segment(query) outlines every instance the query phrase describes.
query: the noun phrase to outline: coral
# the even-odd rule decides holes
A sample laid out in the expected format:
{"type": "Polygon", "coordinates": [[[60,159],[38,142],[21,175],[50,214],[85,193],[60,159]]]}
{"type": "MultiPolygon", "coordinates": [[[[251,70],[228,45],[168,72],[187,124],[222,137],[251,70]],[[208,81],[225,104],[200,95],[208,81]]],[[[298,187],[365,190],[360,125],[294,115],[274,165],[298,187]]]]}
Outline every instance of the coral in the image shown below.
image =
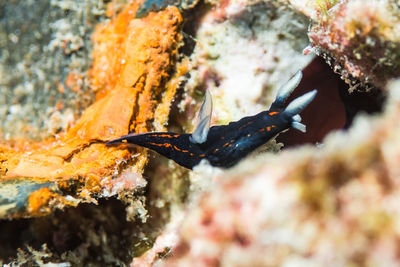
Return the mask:
{"type": "MultiPolygon", "coordinates": [[[[373,116],[357,115],[347,131],[338,131],[326,136],[326,131],[319,136],[320,146],[307,146],[281,152],[277,155],[254,155],[234,169],[217,173],[208,171],[211,167],[206,164],[195,168],[191,176],[192,187],[196,187],[196,181],[202,181],[202,190],[188,197],[199,194],[199,201],[190,204],[178,226],[166,229],[159,236],[153,248],[132,262],[132,266],[149,266],[155,262],[161,266],[268,266],[293,265],[297,266],[378,265],[398,265],[398,229],[399,213],[395,203],[398,197],[399,155],[398,146],[400,131],[396,118],[400,115],[399,103],[400,81],[388,87],[384,86],[388,80],[397,76],[382,76],[383,68],[369,68],[364,78],[353,73],[343,78],[379,86],[389,94],[384,113],[373,116]],[[165,237],[174,237],[178,233],[178,241],[165,237]]],[[[265,73],[258,67],[261,56],[255,48],[260,34],[257,30],[258,22],[254,3],[222,2],[203,17],[195,36],[197,43],[192,59],[196,67],[186,88],[189,95],[182,103],[181,107],[189,106],[195,95],[196,90],[210,89],[216,100],[216,112],[214,119],[218,124],[233,120],[231,116],[249,115],[259,103],[252,90],[261,83],[254,78],[265,73]],[[242,53],[239,48],[244,48],[243,60],[235,61],[242,53]],[[251,33],[245,35],[247,27],[252,29],[251,33]]],[[[316,42],[315,52],[328,51],[330,59],[348,60],[347,54],[336,57],[333,51],[341,49],[350,39],[349,48],[364,43],[362,38],[374,34],[388,46],[388,32],[355,32],[351,39],[340,33],[330,32],[333,21],[352,20],[353,12],[345,17],[336,14],[353,1],[289,1],[298,3],[294,7],[313,19],[314,27],[310,28],[310,37],[317,28],[323,34],[335,36],[340,40],[325,39],[331,48],[325,50],[316,42]]],[[[336,88],[326,83],[336,82],[333,73],[326,77],[313,62],[307,68],[310,79],[306,82],[308,86],[326,86],[318,92],[330,91],[323,96],[332,102],[333,98],[341,100],[336,88]]],[[[367,54],[364,50],[366,62],[355,61],[354,66],[364,68],[374,60],[385,66],[391,65],[396,72],[398,51],[394,49],[391,57],[367,54]]],[[[324,119],[336,122],[336,128],[344,127],[344,110],[334,105],[330,106],[321,104],[308,111],[316,115],[320,109],[331,109],[332,114],[324,119]]],[[[278,68],[289,57],[294,65],[305,66],[289,53],[281,55],[275,66],[272,58],[264,61],[278,68]]],[[[276,13],[294,12],[268,5],[268,12],[276,13]]],[[[285,74],[278,71],[274,77],[269,69],[268,82],[275,77],[280,81],[285,74]]],[[[264,91],[271,98],[274,94],[274,86],[264,91]]],[[[314,121],[316,128],[321,128],[325,122],[314,121]]],[[[361,13],[354,12],[354,20],[361,19],[361,13]]],[[[349,64],[340,69],[343,77],[349,64]]],[[[397,25],[393,20],[388,25],[388,29],[397,25]]],[[[273,52],[284,46],[277,40],[277,48],[273,52]]],[[[358,100],[357,95],[351,99],[355,104],[358,100]]],[[[371,7],[364,4],[362,12],[371,7]]],[[[350,91],[355,89],[355,84],[351,83],[350,91]]],[[[283,40],[286,46],[291,41],[283,40]]],[[[261,47],[270,40],[260,43],[261,47]]]]}
{"type": "Polygon", "coordinates": [[[79,117],[84,109],[94,100],[94,96],[88,89],[88,82],[85,74],[90,67],[91,61],[90,55],[93,47],[90,38],[95,24],[107,19],[103,11],[106,5],[105,1],[90,0],[85,2],[68,0],[50,0],[48,1],[1,1],[0,8],[1,19],[0,24],[0,114],[1,138],[7,140],[17,138],[28,138],[36,141],[53,135],[68,128],[68,123],[50,126],[47,122],[49,117],[55,115],[61,117],[79,117]],[[59,110],[60,104],[65,107],[59,110]]]}
{"type": "Polygon", "coordinates": [[[196,48],[191,56],[193,68],[186,90],[190,96],[197,95],[192,91],[209,89],[214,99],[214,124],[224,124],[238,120],[245,116],[257,114],[271,104],[279,87],[286,81],[299,69],[304,68],[312,59],[312,55],[304,56],[300,53],[308,43],[306,36],[307,28],[307,22],[306,18],[285,7],[279,6],[272,2],[245,2],[229,1],[216,6],[213,10],[204,16],[196,32],[196,48]]]}
{"type": "Polygon", "coordinates": [[[397,206],[399,194],[400,157],[399,146],[400,129],[397,119],[400,114],[400,80],[389,86],[390,99],[383,116],[374,118],[358,117],[349,132],[339,132],[329,135],[320,148],[310,146],[283,152],[278,156],[264,155],[254,159],[249,159],[230,171],[219,174],[214,179],[220,180],[210,191],[203,194],[194,208],[187,212],[183,224],[179,229],[179,241],[170,254],[170,258],[162,262],[161,266],[184,266],[195,263],[199,266],[272,266],[291,265],[302,266],[317,266],[358,265],[363,266],[398,265],[400,211],[397,206]]]}
{"type": "Polygon", "coordinates": [[[347,83],[351,85],[351,90],[358,88],[361,90],[359,81],[366,85],[383,88],[389,80],[400,76],[400,37],[398,33],[400,30],[400,8],[397,2],[391,0],[379,1],[370,1],[367,6],[364,1],[358,0],[352,0],[350,1],[342,1],[317,18],[316,23],[309,32],[309,36],[317,53],[325,56],[336,72],[340,73],[347,83]]]}
{"type": "MultiPolygon", "coordinates": [[[[0,169],[8,171],[0,178],[2,182],[14,179],[55,183],[58,187],[50,193],[49,189],[42,188],[29,197],[29,206],[26,213],[3,213],[5,217],[41,215],[44,210],[51,211],[54,206],[61,207],[70,204],[63,192],[67,193],[78,200],[92,201],[92,196],[101,196],[103,179],[115,176],[129,164],[131,171],[141,174],[148,157],[144,150],[137,154],[134,149],[107,147],[101,142],[132,132],[144,132],[153,130],[152,123],[155,119],[155,113],[158,103],[168,101],[162,111],[158,110],[158,124],[164,125],[169,111],[169,106],[177,86],[173,81],[164,93],[164,87],[174,69],[180,38],[180,27],[182,20],[179,12],[174,6],[159,13],[153,13],[142,20],[135,20],[134,15],[138,4],[130,4],[114,19],[98,28],[93,37],[95,44],[94,63],[90,73],[94,89],[98,92],[96,102],[87,108],[75,125],[66,132],[61,134],[56,138],[37,143],[17,142],[13,144],[3,144],[1,148],[2,160],[0,169]]],[[[128,189],[135,191],[135,187],[128,189]]]]}
{"type": "MultiPolygon", "coordinates": [[[[52,137],[36,142],[20,138],[3,141],[0,147],[0,224],[2,229],[0,263],[21,264],[121,265],[144,266],[187,266],[342,265],[398,265],[399,235],[398,183],[400,160],[399,150],[400,80],[386,87],[387,80],[398,76],[398,5],[392,0],[373,1],[368,5],[359,0],[282,0],[266,1],[200,1],[194,10],[185,10],[183,19],[177,7],[170,6],[137,19],[135,15],[139,5],[136,1],[125,5],[113,0],[103,13],[111,18],[96,27],[93,36],[93,64],[87,76],[81,67],[69,69],[51,88],[66,98],[78,95],[93,103],[84,110],[57,99],[49,107],[51,115],[45,126],[52,137]],[[221,171],[203,161],[190,172],[163,158],[153,157],[145,149],[124,146],[106,147],[103,142],[131,132],[165,131],[190,132],[194,124],[192,120],[206,88],[212,92],[215,105],[213,124],[222,124],[265,110],[274,98],[279,87],[298,69],[304,69],[304,78],[293,98],[317,87],[319,95],[301,116],[309,126],[307,136],[282,136],[254,153],[233,169],[221,171]],[[301,55],[308,43],[307,32],[313,44],[304,51],[314,51],[326,58],[354,89],[368,91],[366,85],[376,86],[389,94],[384,111],[373,116],[359,115],[358,93],[348,98],[346,104],[342,93],[350,89],[313,54],[301,55]],[[177,91],[188,76],[184,90],[177,91]],[[293,147],[306,142],[314,145],[293,147]],[[347,126],[345,131],[329,132],[347,126]],[[81,118],[73,119],[82,110],[81,118]]],[[[86,46],[86,40],[69,34],[64,20],[53,25],[64,34],[54,34],[52,46],[60,44],[62,52],[73,56],[86,46]]],[[[50,1],[64,11],[74,0],[50,1]]],[[[11,115],[17,114],[23,106],[17,102],[10,110],[11,115]]],[[[19,34],[10,34],[7,40],[17,41],[19,34]]],[[[1,77],[9,70],[0,65],[1,77]]],[[[366,106],[375,95],[368,93],[366,106]]]]}

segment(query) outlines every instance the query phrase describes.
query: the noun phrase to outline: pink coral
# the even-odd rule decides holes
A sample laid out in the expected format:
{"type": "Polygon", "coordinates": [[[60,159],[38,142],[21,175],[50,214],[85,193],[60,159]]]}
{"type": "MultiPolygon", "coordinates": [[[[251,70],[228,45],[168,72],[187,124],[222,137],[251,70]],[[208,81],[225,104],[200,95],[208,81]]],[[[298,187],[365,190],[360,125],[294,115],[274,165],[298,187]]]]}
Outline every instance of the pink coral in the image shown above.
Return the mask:
{"type": "Polygon", "coordinates": [[[371,84],[378,87],[383,88],[387,81],[393,78],[400,77],[400,37],[398,33],[400,29],[400,18],[398,15],[400,11],[400,7],[391,0],[383,1],[369,1],[367,5],[365,1],[357,0],[348,1],[342,1],[329,10],[328,14],[318,19],[316,25],[311,28],[309,36],[313,43],[318,49],[319,53],[328,56],[328,62],[332,63],[333,67],[337,72],[341,73],[344,79],[352,86],[357,86],[357,82],[354,78],[366,84],[371,84]]]}
{"type": "Polygon", "coordinates": [[[343,265],[399,265],[400,261],[398,256],[400,232],[400,210],[397,205],[399,194],[400,153],[398,149],[400,140],[400,125],[396,122],[400,112],[400,81],[390,87],[391,99],[384,116],[379,119],[358,118],[349,133],[338,133],[328,136],[323,149],[308,147],[285,152],[278,156],[264,155],[256,160],[246,161],[233,170],[224,174],[223,182],[202,196],[195,209],[189,211],[180,230],[180,239],[170,258],[163,262],[162,266],[258,266],[279,266],[292,263],[297,266],[322,265],[332,266],[343,265]]]}

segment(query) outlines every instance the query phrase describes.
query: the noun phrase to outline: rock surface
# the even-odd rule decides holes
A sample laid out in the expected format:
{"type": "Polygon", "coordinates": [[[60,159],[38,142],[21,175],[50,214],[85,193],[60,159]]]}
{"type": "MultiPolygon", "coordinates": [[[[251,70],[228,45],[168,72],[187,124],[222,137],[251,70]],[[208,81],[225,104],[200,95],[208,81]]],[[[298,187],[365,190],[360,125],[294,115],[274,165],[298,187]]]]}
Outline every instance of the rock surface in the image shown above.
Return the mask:
{"type": "MultiPolygon", "coordinates": [[[[133,4],[127,6],[115,19],[97,29],[94,35],[95,47],[94,64],[91,70],[93,84],[98,92],[97,101],[87,108],[78,121],[66,133],[60,133],[58,137],[37,143],[29,142],[3,143],[0,148],[2,158],[1,169],[5,170],[1,178],[2,183],[15,179],[31,181],[56,184],[56,189],[46,190],[40,189],[44,194],[34,198],[26,196],[28,203],[24,210],[10,210],[2,211],[3,217],[35,216],[51,211],[53,207],[61,207],[65,205],[75,205],[81,201],[90,201],[93,196],[101,196],[103,191],[113,191],[108,186],[128,165],[130,172],[141,174],[147,159],[147,153],[141,149],[139,154],[131,149],[120,147],[106,147],[102,142],[133,132],[144,132],[153,130],[152,122],[158,120],[159,125],[165,124],[168,117],[169,107],[175,93],[176,85],[172,81],[172,86],[166,85],[171,73],[175,68],[175,63],[179,41],[181,17],[177,8],[170,8],[162,12],[151,15],[142,20],[134,20],[134,14],[138,4],[133,4]],[[158,111],[159,118],[155,120],[156,109],[164,107],[162,111],[158,111]],[[66,197],[76,199],[72,203],[66,197]],[[68,191],[69,195],[64,195],[63,191],[68,191]],[[70,187],[76,188],[71,192],[70,187]]],[[[12,196],[3,196],[8,206],[12,201],[12,196]]],[[[135,187],[129,189],[135,192],[135,187]]]]}
{"type": "MultiPolygon", "coordinates": [[[[308,266],[367,265],[398,265],[399,202],[400,155],[399,148],[400,80],[386,85],[389,80],[399,76],[398,4],[392,0],[371,1],[371,5],[362,5],[360,0],[277,1],[208,1],[182,13],[175,7],[167,6],[140,19],[134,18],[139,2],[129,3],[123,8],[113,1],[106,10],[111,20],[96,27],[93,36],[93,64],[87,76],[96,98],[69,129],[39,143],[23,139],[3,141],[0,148],[0,216],[12,221],[0,220],[0,228],[6,230],[0,241],[11,246],[0,249],[0,262],[39,264],[50,262],[73,264],[152,266],[259,266],[282,265],[308,266]],[[309,136],[322,127],[317,138],[306,138],[311,145],[296,147],[298,136],[284,138],[291,147],[279,152],[282,146],[273,141],[230,170],[213,168],[204,162],[190,172],[141,148],[120,146],[106,147],[103,142],[130,132],[164,131],[191,132],[195,115],[206,88],[214,95],[213,123],[222,124],[256,113],[266,108],[274,97],[278,88],[299,68],[304,70],[304,80],[295,95],[322,85],[317,95],[329,102],[312,105],[302,116],[309,127],[309,136]],[[356,105],[358,95],[343,97],[349,91],[359,91],[367,94],[365,106],[380,104],[384,111],[373,115],[359,115],[365,110],[356,105]],[[349,84],[339,93],[335,75],[313,55],[303,56],[303,52],[324,56],[349,84]],[[386,102],[375,98],[373,92],[387,93],[386,102]],[[350,103],[355,119],[346,120],[350,103]],[[316,117],[321,113],[329,114],[322,120],[316,117]],[[37,216],[26,221],[16,218],[37,216]],[[26,241],[26,233],[33,237],[26,241]],[[181,82],[187,78],[184,89],[181,82]]],[[[67,77],[73,88],[81,78],[73,73],[67,77]]]]}
{"type": "Polygon", "coordinates": [[[400,114],[400,80],[387,87],[391,96],[385,112],[380,118],[359,117],[348,132],[330,134],[320,148],[307,147],[282,153],[278,156],[263,155],[255,159],[245,161],[235,168],[214,178],[221,181],[201,197],[194,208],[189,211],[178,231],[179,239],[170,256],[161,266],[184,266],[195,263],[195,266],[277,266],[285,265],[306,266],[326,266],[349,265],[366,266],[389,265],[394,266],[399,264],[398,251],[400,212],[397,203],[399,198],[400,156],[399,144],[400,128],[397,119],[400,114]]]}
{"type": "Polygon", "coordinates": [[[385,84],[391,79],[400,77],[400,7],[397,1],[390,0],[380,1],[371,1],[366,5],[364,1],[358,0],[351,0],[349,1],[341,1],[326,11],[322,11],[315,25],[310,29],[309,36],[318,53],[325,56],[336,72],[340,73],[343,78],[351,86],[350,90],[362,90],[362,84],[372,87],[384,88],[385,84]]]}

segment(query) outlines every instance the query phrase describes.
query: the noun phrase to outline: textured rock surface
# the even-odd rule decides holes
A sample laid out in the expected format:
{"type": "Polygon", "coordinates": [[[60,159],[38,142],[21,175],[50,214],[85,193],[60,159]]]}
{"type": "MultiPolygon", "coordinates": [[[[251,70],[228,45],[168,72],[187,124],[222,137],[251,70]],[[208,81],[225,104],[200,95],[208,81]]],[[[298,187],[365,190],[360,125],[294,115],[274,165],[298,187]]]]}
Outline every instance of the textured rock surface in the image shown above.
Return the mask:
{"type": "Polygon", "coordinates": [[[153,218],[149,216],[144,193],[147,182],[142,175],[148,156],[145,150],[122,147],[106,147],[102,142],[133,131],[142,131],[162,130],[167,122],[171,104],[181,79],[186,70],[185,64],[177,65],[182,18],[178,10],[172,7],[158,13],[154,13],[141,20],[133,19],[139,3],[130,3],[117,15],[118,8],[113,1],[108,10],[113,19],[96,28],[93,37],[94,44],[93,63],[89,76],[96,100],[69,129],[43,141],[37,142],[22,139],[3,141],[0,147],[1,174],[0,183],[0,221],[2,232],[0,244],[0,263],[39,265],[49,262],[79,265],[122,265],[149,246],[157,232],[153,218]]]}
{"type": "Polygon", "coordinates": [[[359,81],[366,85],[383,88],[387,81],[400,76],[400,7],[398,1],[390,0],[374,1],[370,1],[365,5],[365,1],[357,0],[352,0],[348,1],[342,1],[324,12],[320,12],[317,22],[311,29],[309,35],[313,45],[317,47],[316,52],[327,57],[327,61],[332,65],[336,72],[340,73],[347,83],[351,85],[351,90],[357,89],[361,90],[359,81]]]}
{"type": "MultiPolygon", "coordinates": [[[[391,21],[387,26],[389,30],[396,27],[387,1],[376,1],[345,17],[338,15],[339,10],[356,7],[359,1],[292,1],[293,6],[314,20],[314,26],[308,34],[322,52],[322,44],[312,37],[337,36],[332,39],[326,39],[327,48],[323,51],[342,68],[335,67],[351,86],[349,90],[368,90],[367,84],[381,87],[388,95],[384,113],[373,116],[358,115],[348,131],[332,132],[319,147],[308,146],[285,151],[277,155],[264,155],[249,159],[230,171],[216,173],[206,165],[195,169],[191,182],[206,192],[200,193],[200,199],[189,207],[182,221],[167,229],[157,240],[153,249],[133,261],[132,266],[150,266],[167,252],[169,258],[156,262],[162,266],[278,266],[282,265],[305,266],[322,266],[353,265],[357,266],[398,265],[399,211],[397,205],[399,195],[398,180],[400,176],[399,138],[400,130],[396,119],[400,114],[400,81],[385,87],[388,79],[396,77],[397,65],[398,50],[393,50],[390,57],[359,50],[364,61],[353,61],[353,66],[369,69],[365,73],[349,68],[354,46],[364,46],[363,39],[373,34],[387,46],[386,35],[379,31],[353,32],[351,38],[344,31],[334,31],[334,26],[342,26],[338,21],[347,20],[357,24],[359,20],[378,28],[376,16],[385,16],[384,13],[363,17],[373,7],[387,13],[391,21]],[[378,66],[391,66],[389,72],[366,65],[374,61],[379,62],[378,66]],[[342,45],[350,45],[346,49],[342,45]]],[[[200,81],[210,81],[202,87],[213,88],[217,99],[215,120],[222,118],[218,101],[230,72],[225,72],[214,63],[226,59],[232,46],[222,46],[215,57],[200,57],[199,70],[205,69],[200,81]]],[[[226,13],[243,9],[246,3],[229,2],[214,9],[215,13],[203,18],[205,22],[198,30],[201,45],[194,51],[214,51],[206,48],[209,35],[214,48],[227,40],[219,41],[211,32],[201,36],[210,18],[216,18],[211,26],[228,25],[237,19],[242,23],[246,16],[228,17],[226,13]]],[[[240,94],[240,103],[250,100],[252,93],[246,89],[245,93],[240,94]]],[[[224,90],[232,98],[237,97],[230,88],[241,85],[239,81],[224,90]]],[[[251,79],[256,77],[249,66],[245,71],[251,79]]],[[[237,115],[235,106],[230,102],[229,108],[237,115]]],[[[385,49],[377,46],[372,49],[384,53],[385,49]]],[[[232,43],[240,45],[240,37],[236,37],[232,43]]],[[[319,72],[309,75],[318,80],[319,72]]],[[[251,107],[244,105],[248,110],[256,107],[253,101],[251,107]]],[[[248,52],[249,61],[255,48],[248,52]]],[[[258,40],[256,32],[250,40],[258,40]]],[[[195,83],[194,89],[203,88],[195,83]]],[[[228,63],[220,65],[229,69],[228,63]]],[[[357,95],[351,98],[357,103],[357,95]]],[[[332,121],[338,118],[332,113],[332,121]]],[[[229,41],[231,33],[225,34],[229,41]]],[[[232,76],[240,77],[240,73],[232,76]]]]}
{"type": "Polygon", "coordinates": [[[330,135],[320,148],[304,147],[297,150],[283,152],[278,156],[261,156],[254,160],[247,160],[235,168],[214,178],[222,181],[200,198],[195,209],[189,211],[179,231],[179,241],[174,250],[170,259],[164,262],[161,266],[185,266],[193,263],[197,266],[272,266],[291,264],[298,266],[343,265],[375,266],[382,265],[398,265],[400,260],[397,253],[398,248],[400,213],[397,203],[399,198],[400,156],[399,144],[400,128],[397,119],[400,114],[400,80],[388,86],[391,96],[384,115],[379,118],[359,117],[348,133],[340,132],[330,135]]]}
{"type": "Polygon", "coordinates": [[[262,111],[271,104],[279,87],[293,75],[297,70],[305,67],[312,59],[311,55],[305,56],[301,53],[308,44],[307,31],[308,21],[304,16],[284,6],[278,5],[272,1],[252,3],[228,1],[216,6],[201,19],[201,23],[196,30],[196,48],[191,56],[193,69],[189,83],[186,89],[191,96],[202,90],[209,89],[214,98],[214,115],[215,124],[225,124],[262,111]]]}
{"type": "Polygon", "coordinates": [[[71,1],[47,0],[45,1],[1,1],[0,6],[0,114],[1,137],[6,139],[27,137],[36,140],[52,136],[70,127],[73,122],[94,99],[94,95],[89,88],[86,73],[91,64],[91,57],[92,45],[90,37],[96,23],[106,19],[105,12],[106,4],[101,1],[71,1]]]}
{"type": "MultiPolygon", "coordinates": [[[[399,7],[392,1],[372,1],[371,5],[357,9],[358,0],[346,1],[322,0],[296,1],[210,1],[187,14],[184,38],[196,44],[195,48],[181,47],[182,17],[174,6],[140,19],[134,19],[137,3],[130,3],[117,16],[118,5],[113,1],[109,6],[110,21],[97,27],[93,39],[94,44],[93,65],[87,76],[96,95],[94,104],[87,108],[73,127],[54,138],[37,143],[21,140],[4,143],[0,146],[0,215],[13,221],[0,220],[0,225],[5,234],[0,236],[0,244],[11,244],[0,249],[0,262],[35,264],[55,262],[77,265],[126,265],[133,259],[131,266],[150,266],[155,263],[167,266],[198,266],[333,265],[398,265],[399,214],[398,207],[399,149],[400,81],[385,88],[386,80],[396,76],[398,61],[396,26],[397,16],[391,12],[399,7]],[[310,34],[317,52],[324,52],[345,78],[360,79],[350,89],[368,90],[365,84],[377,86],[389,94],[384,113],[373,116],[357,116],[347,131],[336,132],[323,139],[329,129],[344,127],[344,110],[335,110],[336,105],[311,105],[307,115],[315,119],[322,109],[330,109],[330,115],[313,129],[327,129],[310,143],[323,141],[320,145],[295,148],[269,155],[264,150],[277,152],[280,146],[273,143],[226,172],[201,163],[192,173],[158,156],[151,158],[146,150],[135,147],[105,147],[102,142],[127,133],[165,130],[176,91],[185,75],[189,78],[179,104],[174,105],[168,128],[175,131],[190,131],[193,126],[192,119],[205,89],[211,89],[215,105],[214,123],[225,123],[262,110],[270,103],[279,87],[299,68],[305,68],[303,91],[336,82],[334,75],[326,75],[326,69],[316,65],[312,55],[304,56],[300,53],[309,43],[307,37],[308,17],[313,20],[310,34]],[[395,45],[390,56],[373,53],[378,47],[362,41],[371,38],[384,46],[380,52],[386,53],[390,41],[395,45]],[[25,220],[14,217],[50,214],[43,217],[25,220]],[[113,198],[106,200],[101,198],[115,195],[124,200],[125,205],[113,198]],[[191,56],[178,63],[179,51],[191,56]],[[352,23],[361,26],[350,32],[352,23]],[[335,127],[329,126],[325,121],[335,121],[335,127]],[[379,63],[375,69],[369,63],[374,61],[379,63]],[[143,174],[144,168],[150,157],[150,163],[143,174]],[[394,72],[385,72],[390,65],[394,72]],[[66,205],[71,207],[53,211],[66,205]],[[93,203],[77,205],[83,201],[93,203]]],[[[325,99],[339,101],[341,96],[336,91],[324,95],[325,99]]],[[[79,76],[72,74],[67,79],[73,88],[79,76]]],[[[327,86],[317,94],[338,89],[335,86],[327,86]]],[[[307,124],[320,122],[306,119],[307,124]]],[[[357,102],[357,95],[350,99],[357,102]]]]}
{"type": "MultiPolygon", "coordinates": [[[[51,210],[51,202],[56,207],[78,203],[81,200],[90,200],[93,195],[100,196],[103,191],[113,191],[108,185],[113,183],[112,179],[128,166],[130,172],[140,175],[147,160],[147,154],[142,149],[140,154],[127,148],[106,147],[102,142],[132,132],[145,132],[153,129],[152,123],[155,119],[154,115],[158,104],[163,102],[165,107],[159,114],[158,124],[163,125],[166,121],[170,105],[177,85],[165,86],[175,66],[179,37],[181,17],[176,8],[170,8],[163,12],[151,15],[142,20],[133,20],[137,4],[128,6],[113,20],[97,29],[94,38],[95,43],[94,64],[91,72],[95,86],[101,80],[101,88],[96,88],[99,92],[97,101],[87,108],[75,125],[65,133],[61,133],[57,138],[38,143],[24,143],[5,144],[1,146],[1,170],[6,170],[1,178],[3,183],[12,179],[22,179],[56,183],[58,188],[40,197],[32,198],[28,196],[26,211],[17,213],[2,211],[3,217],[26,216],[34,216],[51,210]],[[72,197],[75,201],[68,201],[62,191],[69,191],[68,198],[72,197]],[[70,187],[76,188],[71,192],[70,187]]],[[[12,196],[1,196],[10,203],[12,196]]],[[[130,190],[135,191],[134,182],[130,190]]]]}

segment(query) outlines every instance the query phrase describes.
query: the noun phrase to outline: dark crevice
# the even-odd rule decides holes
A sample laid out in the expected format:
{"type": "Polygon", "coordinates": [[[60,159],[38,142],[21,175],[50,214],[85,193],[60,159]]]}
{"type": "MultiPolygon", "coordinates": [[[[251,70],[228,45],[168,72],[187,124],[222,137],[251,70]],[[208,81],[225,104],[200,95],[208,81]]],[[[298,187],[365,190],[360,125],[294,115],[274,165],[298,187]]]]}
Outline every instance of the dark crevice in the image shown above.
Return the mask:
{"type": "Polygon", "coordinates": [[[188,115],[178,107],[178,104],[182,102],[184,98],[184,87],[185,83],[182,83],[178,88],[176,92],[175,96],[171,103],[169,116],[168,120],[167,131],[172,132],[181,133],[185,133],[184,125],[187,124],[190,119],[188,121],[188,115]]]}
{"type": "Polygon", "coordinates": [[[317,88],[318,93],[312,103],[301,113],[302,121],[307,127],[307,133],[302,133],[293,129],[281,134],[277,137],[277,141],[282,142],[286,148],[308,143],[314,144],[322,142],[325,136],[333,130],[348,129],[351,125],[356,115],[362,112],[369,114],[380,113],[383,109],[386,97],[383,90],[369,87],[363,89],[360,85],[357,91],[349,92],[349,85],[344,82],[329,66],[322,58],[316,57],[303,71],[303,79],[287,101],[287,103],[305,93],[317,88]]]}
{"type": "MultiPolygon", "coordinates": [[[[126,220],[126,206],[120,201],[115,198],[100,199],[98,205],[90,204],[81,204],[75,208],[67,208],[62,211],[59,210],[50,215],[38,218],[6,220],[0,220],[0,260],[6,263],[16,259],[17,248],[29,258],[28,245],[39,252],[45,243],[51,255],[43,261],[48,262],[69,262],[74,266],[119,266],[129,264],[138,248],[145,246],[144,241],[139,234],[143,232],[149,232],[145,225],[138,222],[130,222],[126,220]]],[[[31,256],[27,266],[36,266],[31,256]]]]}
{"type": "Polygon", "coordinates": [[[351,125],[356,115],[360,112],[364,112],[368,114],[375,114],[383,111],[384,104],[386,101],[386,97],[384,93],[381,89],[374,88],[367,92],[357,90],[350,93],[348,89],[348,85],[341,83],[338,89],[340,97],[343,102],[345,110],[346,116],[346,122],[344,126],[345,129],[348,129],[351,125]]]}
{"type": "Polygon", "coordinates": [[[184,12],[184,17],[190,19],[186,19],[183,28],[183,37],[184,45],[179,48],[179,54],[186,56],[190,56],[193,52],[195,48],[196,44],[196,39],[193,37],[196,36],[197,31],[201,22],[201,18],[207,14],[213,7],[212,5],[204,3],[204,1],[200,1],[195,8],[190,9],[184,12]]]}

